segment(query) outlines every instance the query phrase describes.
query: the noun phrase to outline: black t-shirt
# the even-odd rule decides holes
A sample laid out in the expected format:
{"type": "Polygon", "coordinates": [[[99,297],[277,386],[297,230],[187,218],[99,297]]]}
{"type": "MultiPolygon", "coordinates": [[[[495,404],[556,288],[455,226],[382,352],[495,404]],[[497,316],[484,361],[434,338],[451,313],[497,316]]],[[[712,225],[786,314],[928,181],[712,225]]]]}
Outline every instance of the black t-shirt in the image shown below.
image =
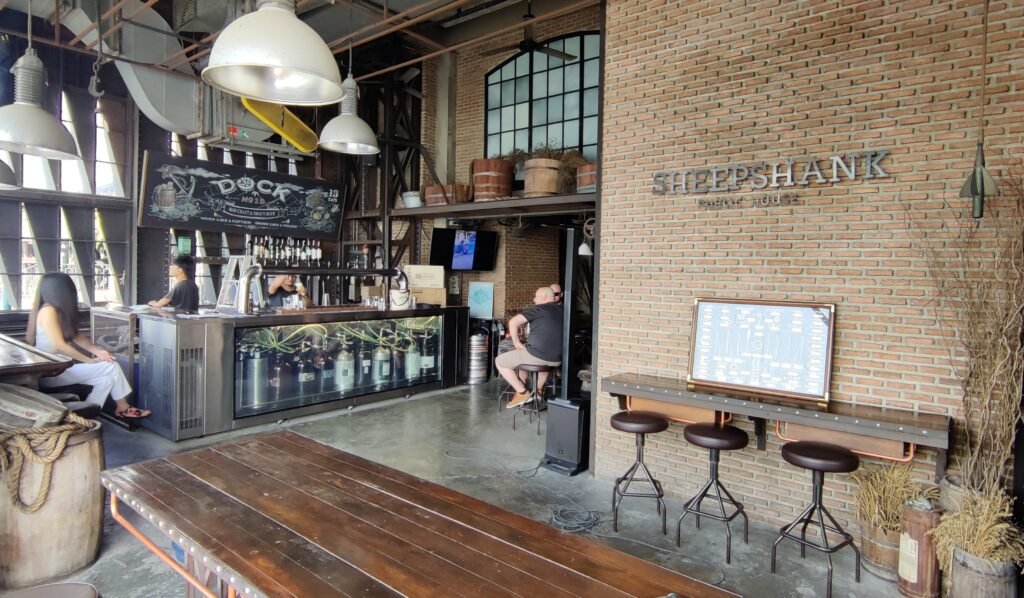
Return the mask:
{"type": "Polygon", "coordinates": [[[552,362],[561,362],[562,356],[563,306],[556,303],[547,303],[540,305],[535,305],[524,310],[522,315],[526,318],[530,326],[529,335],[525,346],[528,353],[541,360],[552,362]]]}
{"type": "Polygon", "coordinates": [[[268,300],[269,304],[274,307],[284,307],[284,298],[295,295],[299,292],[296,287],[291,291],[289,291],[280,285],[274,293],[269,295],[268,300]]]}
{"type": "Polygon", "coordinates": [[[177,282],[173,288],[166,297],[170,299],[169,306],[182,311],[191,312],[197,312],[199,305],[199,290],[194,280],[186,279],[177,282]]]}

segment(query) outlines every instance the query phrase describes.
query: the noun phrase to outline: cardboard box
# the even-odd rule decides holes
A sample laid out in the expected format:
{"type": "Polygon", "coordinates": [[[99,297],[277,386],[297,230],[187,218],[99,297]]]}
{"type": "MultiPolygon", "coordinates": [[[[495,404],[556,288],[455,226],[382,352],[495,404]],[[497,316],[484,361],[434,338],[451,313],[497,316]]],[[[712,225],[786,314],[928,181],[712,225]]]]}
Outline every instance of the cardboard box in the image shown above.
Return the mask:
{"type": "Polygon", "coordinates": [[[429,304],[438,305],[442,307],[446,307],[447,299],[447,291],[443,288],[430,288],[410,287],[410,291],[415,298],[418,305],[425,304],[429,304]]]}
{"type": "Polygon", "coordinates": [[[408,277],[410,289],[416,288],[445,289],[445,275],[443,266],[411,265],[403,266],[403,270],[408,277]]]}

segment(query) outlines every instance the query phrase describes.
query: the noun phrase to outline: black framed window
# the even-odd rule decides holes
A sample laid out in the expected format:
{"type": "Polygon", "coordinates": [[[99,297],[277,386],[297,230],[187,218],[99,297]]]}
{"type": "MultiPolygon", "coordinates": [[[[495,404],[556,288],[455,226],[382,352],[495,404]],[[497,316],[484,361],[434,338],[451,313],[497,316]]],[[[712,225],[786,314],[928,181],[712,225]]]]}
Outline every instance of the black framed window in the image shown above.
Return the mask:
{"type": "Polygon", "coordinates": [[[535,51],[517,54],[486,74],[485,129],[485,150],[487,157],[505,155],[516,149],[527,151],[545,144],[556,149],[577,149],[590,161],[596,161],[598,152],[598,116],[600,109],[599,83],[600,79],[601,41],[599,32],[578,32],[547,41],[543,46],[572,55],[575,59],[566,61],[535,51]]]}

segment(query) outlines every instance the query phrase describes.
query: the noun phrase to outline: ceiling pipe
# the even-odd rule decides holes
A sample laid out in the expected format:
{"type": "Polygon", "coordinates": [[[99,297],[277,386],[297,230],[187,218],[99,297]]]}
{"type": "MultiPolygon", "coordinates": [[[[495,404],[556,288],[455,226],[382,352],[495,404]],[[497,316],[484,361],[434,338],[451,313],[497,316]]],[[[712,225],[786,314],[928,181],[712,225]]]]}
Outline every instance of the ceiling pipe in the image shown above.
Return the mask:
{"type": "Polygon", "coordinates": [[[520,23],[503,28],[487,35],[460,43],[438,51],[365,75],[358,77],[356,81],[361,81],[408,67],[442,55],[480,44],[499,36],[519,30],[531,25],[552,19],[600,4],[601,0],[584,0],[582,1],[520,23]]]}
{"type": "MultiPolygon", "coordinates": [[[[435,9],[394,26],[389,27],[382,31],[351,43],[351,47],[356,47],[386,36],[403,30],[432,17],[477,0],[456,0],[456,1],[435,9]]],[[[328,46],[333,48],[332,52],[336,54],[344,52],[350,45],[341,45],[343,41],[352,37],[351,33],[350,35],[335,41],[329,43],[328,46]]],[[[440,52],[447,53],[447,49],[440,50],[440,52]]]]}
{"type": "MultiPolygon", "coordinates": [[[[117,32],[125,25],[126,21],[123,20],[116,23],[110,28],[102,32],[102,35],[92,42],[87,44],[87,48],[91,50],[101,41],[105,41],[109,36],[117,32]]],[[[158,0],[147,0],[143,5],[126,17],[130,20],[134,18],[148,8],[150,8],[158,2],[158,0]]]]}
{"type": "MultiPolygon", "coordinates": [[[[436,49],[443,49],[445,46],[432,38],[414,31],[405,31],[404,33],[408,36],[422,43],[426,46],[436,49]]],[[[379,18],[380,15],[371,9],[358,4],[351,0],[343,0],[351,6],[358,10],[375,18],[379,18]]],[[[387,10],[394,15],[394,11],[387,10]]]]}
{"type": "MultiPolygon", "coordinates": [[[[351,32],[345,36],[327,44],[330,48],[343,43],[354,36],[374,30],[400,20],[409,15],[418,11],[428,9],[439,2],[444,2],[447,0],[429,0],[411,8],[370,24],[358,30],[351,32]]],[[[347,0],[347,4],[354,7],[357,6],[353,1],[347,0]]]]}
{"type": "Polygon", "coordinates": [[[81,41],[87,35],[96,29],[98,22],[104,22],[111,18],[117,11],[121,9],[128,0],[120,0],[112,5],[107,11],[103,13],[97,21],[93,22],[73,38],[70,40],[69,45],[73,46],[81,41]]]}
{"type": "Polygon", "coordinates": [[[181,65],[191,61],[191,57],[185,57],[188,53],[198,48],[202,45],[208,45],[213,43],[219,35],[221,31],[217,31],[210,34],[198,41],[187,46],[164,59],[160,64],[172,68],[176,68],[181,65]]]}

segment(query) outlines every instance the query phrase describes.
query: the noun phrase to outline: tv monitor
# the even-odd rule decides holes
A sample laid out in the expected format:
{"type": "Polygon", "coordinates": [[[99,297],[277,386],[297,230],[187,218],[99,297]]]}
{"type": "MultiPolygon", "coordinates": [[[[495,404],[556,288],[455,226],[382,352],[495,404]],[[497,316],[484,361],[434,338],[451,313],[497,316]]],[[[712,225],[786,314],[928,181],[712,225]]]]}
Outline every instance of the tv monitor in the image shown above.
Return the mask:
{"type": "Polygon", "coordinates": [[[497,233],[492,231],[473,231],[435,228],[432,235],[430,255],[430,265],[438,265],[456,271],[489,271],[494,269],[497,250],[497,233]]]}

